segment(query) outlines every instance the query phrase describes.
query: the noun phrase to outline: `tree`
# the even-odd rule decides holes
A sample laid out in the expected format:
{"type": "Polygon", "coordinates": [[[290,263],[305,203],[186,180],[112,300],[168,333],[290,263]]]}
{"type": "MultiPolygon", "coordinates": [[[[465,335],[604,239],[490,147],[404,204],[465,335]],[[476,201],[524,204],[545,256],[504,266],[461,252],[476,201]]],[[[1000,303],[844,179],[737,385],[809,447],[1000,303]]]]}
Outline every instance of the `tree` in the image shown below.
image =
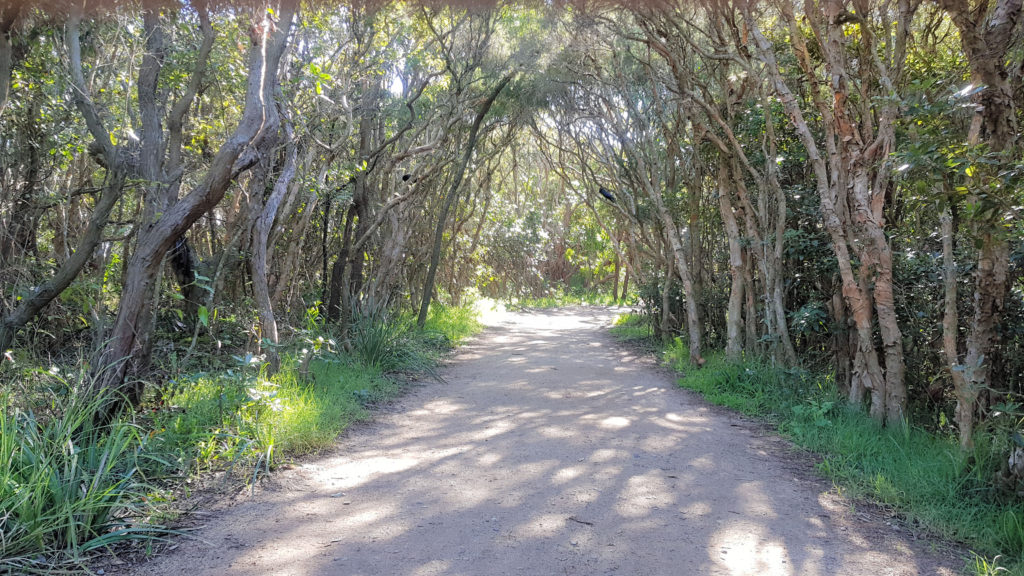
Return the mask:
{"type": "MultiPolygon", "coordinates": [[[[141,381],[128,379],[132,368],[144,366],[148,360],[150,323],[146,315],[149,311],[155,285],[164,257],[177,239],[206,211],[218,203],[235,176],[245,167],[248,160],[243,154],[260,136],[274,131],[277,127],[267,125],[269,103],[264,97],[277,83],[280,62],[289,37],[294,8],[286,3],[279,10],[276,26],[268,14],[254,16],[249,32],[248,75],[243,113],[233,133],[218,150],[202,180],[187,195],[175,200],[170,197],[159,217],[154,213],[140,232],[136,249],[128,263],[118,312],[107,344],[98,355],[94,365],[93,390],[116,390],[122,396],[108,407],[103,417],[108,417],[121,408],[122,401],[137,405],[143,393],[141,381]]],[[[147,56],[148,63],[140,69],[140,104],[144,126],[141,147],[147,174],[158,175],[160,171],[160,153],[165,149],[164,138],[153,97],[156,92],[160,63],[155,50],[147,56]]],[[[109,158],[115,154],[96,114],[87,111],[86,118],[97,141],[109,158]]],[[[69,28],[69,44],[73,55],[78,49],[78,28],[74,15],[69,28]]],[[[158,40],[156,14],[149,16],[154,45],[158,40]]],[[[73,74],[80,74],[80,66],[73,65],[73,74]]]]}

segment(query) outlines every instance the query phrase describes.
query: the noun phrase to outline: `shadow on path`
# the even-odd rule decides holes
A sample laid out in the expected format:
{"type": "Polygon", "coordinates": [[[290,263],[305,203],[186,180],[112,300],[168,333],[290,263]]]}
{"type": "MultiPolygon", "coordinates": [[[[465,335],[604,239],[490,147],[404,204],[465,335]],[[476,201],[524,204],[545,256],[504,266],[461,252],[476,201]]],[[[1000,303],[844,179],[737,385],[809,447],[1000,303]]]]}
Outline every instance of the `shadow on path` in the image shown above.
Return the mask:
{"type": "Polygon", "coordinates": [[[605,330],[615,313],[603,308],[575,308],[508,315],[459,353],[446,373],[447,384],[427,384],[402,400],[399,409],[345,436],[337,453],[291,472],[289,489],[269,492],[217,515],[199,535],[208,543],[184,542],[176,552],[138,567],[137,574],[444,575],[765,575],[954,574],[963,563],[879,522],[864,522],[783,450],[785,444],[736,417],[708,408],[649,361],[614,343],[605,330]]]}

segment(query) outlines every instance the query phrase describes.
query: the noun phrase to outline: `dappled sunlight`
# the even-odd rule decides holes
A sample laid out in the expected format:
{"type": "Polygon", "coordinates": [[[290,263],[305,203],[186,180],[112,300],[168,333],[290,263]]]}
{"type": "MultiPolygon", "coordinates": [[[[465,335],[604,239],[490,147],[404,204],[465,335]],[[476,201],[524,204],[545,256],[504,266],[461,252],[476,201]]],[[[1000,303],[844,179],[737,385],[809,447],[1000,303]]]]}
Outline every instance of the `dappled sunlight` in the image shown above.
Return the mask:
{"type": "Polygon", "coordinates": [[[441,574],[447,574],[451,566],[450,561],[438,560],[433,560],[413,570],[410,574],[412,576],[435,576],[441,574]]]}
{"type": "Polygon", "coordinates": [[[671,507],[676,500],[675,495],[665,480],[661,471],[652,471],[629,478],[619,495],[619,499],[615,509],[618,514],[627,518],[635,518],[648,516],[652,509],[671,507]]]}
{"type": "Polygon", "coordinates": [[[492,467],[502,461],[503,457],[500,453],[493,452],[487,453],[478,457],[476,461],[479,466],[484,467],[492,467]]]}
{"type": "Polygon", "coordinates": [[[758,516],[766,518],[776,518],[777,514],[775,513],[768,495],[765,492],[762,482],[758,481],[752,481],[739,484],[735,491],[737,496],[736,501],[737,507],[745,514],[751,516],[758,516]]]}
{"type": "Polygon", "coordinates": [[[549,438],[560,439],[574,439],[577,435],[576,431],[559,426],[545,426],[537,429],[537,432],[549,438]]]}
{"type": "Polygon", "coordinates": [[[558,535],[565,527],[567,520],[565,516],[558,514],[543,514],[527,521],[513,528],[512,535],[518,539],[541,538],[552,538],[558,535]]]}
{"type": "Polygon", "coordinates": [[[631,422],[628,418],[613,416],[601,420],[599,426],[603,428],[612,429],[621,429],[629,426],[631,422]]]}
{"type": "MultiPolygon", "coordinates": [[[[718,566],[725,569],[730,576],[785,576],[796,574],[790,560],[785,545],[777,540],[764,537],[761,526],[748,522],[737,522],[718,530],[711,539],[708,553],[713,562],[718,566]]],[[[804,566],[799,576],[811,576],[819,572],[812,567],[804,566]]]]}
{"type": "Polygon", "coordinates": [[[466,409],[466,405],[454,402],[449,399],[442,399],[427,404],[422,409],[413,411],[412,414],[417,415],[430,414],[435,416],[440,415],[452,414],[466,409]]]}
{"type": "Polygon", "coordinates": [[[372,480],[380,475],[393,473],[406,470],[415,466],[420,463],[420,459],[408,457],[372,457],[351,462],[346,465],[335,468],[334,472],[340,481],[339,488],[351,488],[372,480]]]}
{"type": "Polygon", "coordinates": [[[340,528],[348,530],[356,530],[366,533],[372,532],[378,524],[385,520],[390,520],[399,513],[396,503],[381,502],[357,511],[346,515],[340,519],[337,525],[340,528]]]}
{"type": "Polygon", "coordinates": [[[573,466],[571,467],[563,468],[559,470],[552,476],[551,481],[553,485],[563,485],[575,479],[583,474],[585,470],[583,467],[577,466],[573,466]]]}
{"type": "Polygon", "coordinates": [[[712,512],[712,508],[708,502],[700,501],[692,501],[682,508],[681,511],[685,517],[698,518],[710,515],[712,512]]]}
{"type": "Polygon", "coordinates": [[[623,450],[602,448],[594,451],[589,458],[589,462],[600,463],[607,462],[628,457],[629,457],[629,453],[623,450]]]}
{"type": "MultiPolygon", "coordinates": [[[[300,489],[266,495],[281,512],[268,514],[256,506],[236,523],[272,536],[265,544],[250,549],[235,547],[230,537],[219,544],[223,558],[195,573],[215,576],[251,574],[321,574],[419,576],[502,574],[633,574],[810,575],[843,574],[872,561],[867,551],[878,548],[864,532],[836,529],[834,504],[787,485],[773,485],[768,478],[791,478],[771,459],[764,443],[725,418],[697,412],[666,377],[637,363],[624,383],[609,379],[610,368],[624,356],[593,329],[595,318],[563,313],[557,316],[509,315],[539,330],[562,331],[563,337],[525,338],[514,332],[492,335],[486,348],[475,342],[474,359],[460,359],[444,384],[416,389],[401,410],[384,415],[380,424],[347,436],[337,455],[298,467],[300,489]],[[517,352],[526,341],[534,342],[527,352],[517,352]]],[[[913,551],[900,550],[903,562],[913,565],[913,551]]]]}

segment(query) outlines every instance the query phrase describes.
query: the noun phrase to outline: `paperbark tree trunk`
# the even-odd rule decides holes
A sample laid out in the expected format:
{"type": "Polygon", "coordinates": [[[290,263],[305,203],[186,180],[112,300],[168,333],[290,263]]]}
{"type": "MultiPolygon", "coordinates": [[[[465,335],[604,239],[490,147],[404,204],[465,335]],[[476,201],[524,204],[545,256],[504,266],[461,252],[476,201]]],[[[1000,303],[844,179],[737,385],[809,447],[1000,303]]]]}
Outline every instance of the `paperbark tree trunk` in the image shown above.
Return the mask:
{"type": "MultiPolygon", "coordinates": [[[[868,115],[850,99],[851,91],[879,88],[879,97],[890,99],[896,96],[892,77],[899,77],[904,62],[898,50],[886,52],[892,58],[884,63],[874,49],[874,33],[867,29],[870,6],[857,5],[861,30],[857,49],[861,51],[856,77],[848,67],[849,41],[842,27],[843,18],[852,17],[841,0],[828,0],[807,15],[807,24],[811,26],[830,76],[828,101],[818,91],[819,78],[790,5],[781,5],[783,18],[791,33],[793,50],[808,82],[812,84],[811,97],[822,119],[823,141],[827,157],[822,157],[816,137],[804,117],[798,101],[782,76],[771,45],[761,32],[747,4],[743,15],[749,27],[758,58],[765,64],[770,80],[806,151],[815,176],[824,223],[837,258],[843,295],[857,335],[849,386],[849,401],[858,406],[866,393],[871,392],[871,415],[882,424],[895,424],[903,418],[906,397],[901,333],[896,319],[892,282],[892,256],[884,230],[884,212],[886,193],[891,171],[885,162],[895,140],[893,127],[898,110],[884,100],[868,115]],[[873,331],[876,311],[885,359],[884,370],[874,342],[873,331]],[[854,254],[861,263],[856,272],[851,262],[854,254]]],[[[900,1],[895,30],[898,47],[903,45],[912,11],[908,3],[900,1]]]]}
{"type": "MultiPolygon", "coordinates": [[[[1013,88],[1008,79],[1007,61],[1009,52],[1019,40],[1018,28],[1024,9],[1022,0],[1001,0],[972,7],[968,1],[938,0],[938,5],[947,12],[958,30],[971,72],[973,85],[984,88],[974,96],[977,104],[975,116],[967,140],[972,146],[985,141],[990,153],[996,155],[1000,167],[978,166],[972,184],[980,187],[1008,164],[1015,162],[1018,135],[1013,88]]],[[[998,330],[1005,298],[1009,265],[1009,247],[1001,229],[1005,212],[997,200],[987,216],[982,216],[971,223],[971,231],[978,246],[973,303],[974,310],[966,343],[966,351],[962,364],[952,364],[953,368],[963,373],[962,393],[957,395],[957,418],[962,449],[973,449],[973,422],[979,391],[993,387],[991,369],[998,342],[998,330]]],[[[981,199],[972,193],[972,201],[978,203],[981,199]]],[[[957,352],[946,350],[947,357],[957,352]]]]}
{"type": "Polygon", "coordinates": [[[719,191],[719,206],[728,243],[729,255],[729,267],[731,283],[726,321],[727,329],[726,358],[734,362],[739,361],[743,352],[742,337],[744,325],[742,310],[744,305],[744,289],[745,285],[743,252],[740,242],[740,233],[731,201],[731,182],[728,163],[724,158],[720,158],[718,179],[719,191]]]}
{"type": "Polygon", "coordinates": [[[278,12],[280,22],[275,30],[266,16],[252,26],[250,37],[248,73],[244,110],[235,130],[219,149],[203,179],[186,195],[169,206],[159,219],[140,230],[137,247],[126,267],[125,280],[117,315],[109,339],[93,363],[91,389],[96,393],[116,392],[111,402],[104,406],[97,417],[102,420],[109,419],[126,404],[136,404],[142,399],[143,385],[141,380],[129,377],[135,364],[145,361],[147,333],[140,333],[139,326],[145,326],[143,315],[151,296],[164,257],[177,239],[202,215],[219,202],[237,173],[236,163],[244,151],[263,132],[267,104],[262,97],[265,82],[277,82],[277,71],[288,36],[294,11],[293,6],[285,3],[278,12]]]}
{"type": "Polygon", "coordinates": [[[257,307],[260,325],[260,338],[269,345],[265,348],[261,347],[267,358],[271,375],[280,369],[280,357],[277,350],[279,342],[278,329],[273,309],[273,304],[269,287],[267,266],[269,237],[280,207],[289,192],[294,192],[292,184],[297,168],[297,146],[290,123],[286,119],[284,123],[285,151],[285,163],[254,225],[251,241],[250,273],[253,285],[253,292],[257,307]]]}
{"type": "MultiPolygon", "coordinates": [[[[686,239],[681,236],[680,232],[666,206],[659,191],[654,190],[648,185],[643,187],[654,206],[662,225],[664,233],[672,249],[675,264],[683,286],[685,299],[689,354],[691,364],[698,367],[702,366],[705,362],[701,354],[701,346],[702,342],[699,310],[692,277],[689,266],[685,247],[686,239]]],[[[685,231],[682,236],[686,236],[685,231]]]]}
{"type": "Polygon", "coordinates": [[[973,421],[978,392],[965,376],[965,366],[961,364],[958,343],[959,321],[957,307],[957,284],[956,265],[954,253],[954,241],[955,229],[951,211],[948,206],[940,217],[942,241],[944,301],[942,328],[943,351],[954,389],[954,395],[957,401],[955,412],[956,421],[959,427],[960,448],[969,449],[973,443],[973,421]]]}

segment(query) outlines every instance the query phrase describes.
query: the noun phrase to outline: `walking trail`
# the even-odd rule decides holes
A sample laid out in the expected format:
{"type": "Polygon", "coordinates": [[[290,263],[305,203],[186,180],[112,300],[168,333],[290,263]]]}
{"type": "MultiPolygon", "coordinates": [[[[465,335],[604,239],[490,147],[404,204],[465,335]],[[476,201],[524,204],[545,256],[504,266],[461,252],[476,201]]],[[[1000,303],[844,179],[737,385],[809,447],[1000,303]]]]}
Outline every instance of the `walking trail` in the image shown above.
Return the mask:
{"type": "Polygon", "coordinates": [[[134,568],[134,574],[414,576],[549,575],[909,575],[956,574],[964,563],[953,554],[922,541],[880,511],[850,504],[829,491],[830,485],[814,476],[811,463],[761,426],[706,404],[697,396],[674,386],[674,378],[650,360],[615,342],[606,332],[616,312],[602,308],[572,308],[503,315],[474,341],[460,350],[444,374],[447,382],[419,386],[373,423],[349,431],[330,455],[276,475],[273,486],[235,506],[210,514],[195,540],[180,540],[175,550],[134,568]]]}

